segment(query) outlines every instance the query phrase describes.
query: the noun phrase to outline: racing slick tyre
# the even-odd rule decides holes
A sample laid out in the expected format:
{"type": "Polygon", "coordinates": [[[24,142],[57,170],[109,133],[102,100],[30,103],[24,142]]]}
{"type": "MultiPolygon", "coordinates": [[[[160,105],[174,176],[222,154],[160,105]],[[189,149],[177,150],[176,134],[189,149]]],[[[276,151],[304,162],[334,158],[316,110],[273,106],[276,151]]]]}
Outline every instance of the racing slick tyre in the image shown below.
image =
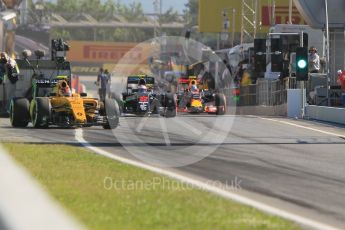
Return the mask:
{"type": "Polygon", "coordinates": [[[115,99],[107,98],[106,98],[104,102],[104,111],[106,118],[106,123],[102,125],[104,129],[114,129],[118,126],[119,122],[120,113],[119,106],[116,100],[115,99]]]}
{"type": "Polygon", "coordinates": [[[51,110],[50,101],[48,97],[38,97],[34,99],[33,99],[31,103],[31,109],[30,107],[31,115],[31,120],[34,128],[48,128],[49,125],[50,113],[51,110]]]}
{"type": "Polygon", "coordinates": [[[174,95],[175,94],[169,93],[165,95],[165,117],[169,118],[170,117],[176,117],[177,113],[176,102],[174,95]]]}
{"type": "Polygon", "coordinates": [[[123,103],[122,96],[116,93],[111,93],[111,94],[110,98],[113,99],[115,99],[118,104],[120,112],[120,114],[123,113],[123,103]]]}
{"type": "Polygon", "coordinates": [[[14,98],[11,100],[10,107],[10,122],[13,128],[14,127],[19,127],[24,128],[22,127],[27,127],[28,124],[30,119],[29,107],[29,103],[28,99],[24,98],[14,98]]]}
{"type": "Polygon", "coordinates": [[[217,111],[216,114],[219,115],[224,115],[226,112],[226,99],[224,94],[218,94],[218,92],[215,96],[215,106],[217,107],[217,111]]]}

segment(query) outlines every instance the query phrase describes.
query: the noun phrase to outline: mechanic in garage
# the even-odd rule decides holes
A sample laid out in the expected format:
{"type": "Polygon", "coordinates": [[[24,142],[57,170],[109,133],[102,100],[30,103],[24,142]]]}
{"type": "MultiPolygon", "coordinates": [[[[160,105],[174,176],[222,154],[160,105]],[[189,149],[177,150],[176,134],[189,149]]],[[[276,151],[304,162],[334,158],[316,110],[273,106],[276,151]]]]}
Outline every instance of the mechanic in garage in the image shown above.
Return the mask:
{"type": "Polygon", "coordinates": [[[14,84],[18,80],[18,76],[19,72],[18,66],[15,60],[11,58],[10,58],[6,52],[1,52],[0,55],[0,74],[3,79],[5,75],[6,74],[11,83],[14,84]]]}
{"type": "Polygon", "coordinates": [[[107,78],[107,82],[106,93],[109,99],[110,97],[111,99],[111,75],[108,70],[109,69],[105,69],[104,72],[106,74],[107,78]]]}
{"type": "Polygon", "coordinates": [[[100,68],[100,71],[97,77],[97,82],[95,83],[99,86],[100,84],[99,95],[101,101],[105,100],[107,92],[108,82],[109,84],[109,79],[108,75],[104,72],[103,68],[100,68]]]}
{"type": "Polygon", "coordinates": [[[309,72],[312,73],[319,73],[320,71],[320,58],[318,54],[317,55],[317,50],[316,48],[312,46],[309,50],[309,58],[308,56],[309,62],[309,72]]]}
{"type": "Polygon", "coordinates": [[[9,55],[5,52],[1,52],[0,55],[0,83],[4,83],[5,81],[5,76],[7,76],[7,78],[11,83],[12,84],[7,84],[6,87],[8,103],[5,108],[9,108],[10,104],[10,100],[14,97],[15,97],[16,88],[16,84],[15,84],[18,80],[19,69],[17,64],[15,60],[9,57],[9,55]]]}
{"type": "Polygon", "coordinates": [[[0,83],[1,85],[4,80],[5,74],[6,73],[5,64],[2,62],[5,62],[4,58],[2,53],[1,52],[0,71],[0,83]]]}

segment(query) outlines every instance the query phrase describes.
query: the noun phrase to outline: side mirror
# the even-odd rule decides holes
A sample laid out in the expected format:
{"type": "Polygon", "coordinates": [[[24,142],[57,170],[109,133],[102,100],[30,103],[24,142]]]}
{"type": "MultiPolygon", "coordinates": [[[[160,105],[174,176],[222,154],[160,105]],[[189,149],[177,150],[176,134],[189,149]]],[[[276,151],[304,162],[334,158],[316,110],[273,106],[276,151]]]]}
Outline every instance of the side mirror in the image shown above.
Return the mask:
{"type": "Polygon", "coordinates": [[[87,93],[83,93],[85,92],[79,94],[81,95],[79,96],[83,97],[87,97],[87,93]]]}

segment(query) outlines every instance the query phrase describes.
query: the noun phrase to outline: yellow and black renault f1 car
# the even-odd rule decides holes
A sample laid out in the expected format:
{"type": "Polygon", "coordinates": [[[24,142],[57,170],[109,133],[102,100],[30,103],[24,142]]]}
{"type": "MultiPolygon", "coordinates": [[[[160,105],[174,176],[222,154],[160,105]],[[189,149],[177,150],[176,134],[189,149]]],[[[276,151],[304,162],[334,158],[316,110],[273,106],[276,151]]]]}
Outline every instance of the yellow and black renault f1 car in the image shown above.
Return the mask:
{"type": "Polygon", "coordinates": [[[10,106],[10,122],[13,127],[26,127],[31,122],[34,128],[46,128],[50,125],[54,125],[62,127],[86,127],[99,125],[106,129],[112,129],[118,126],[119,120],[119,110],[117,102],[113,99],[107,99],[103,102],[101,102],[96,99],[86,97],[86,94],[72,94],[69,87],[69,84],[66,76],[61,76],[55,79],[36,79],[33,88],[33,97],[31,100],[27,98],[12,98],[10,106]]]}
{"type": "Polygon", "coordinates": [[[63,127],[85,127],[99,125],[106,129],[113,129],[119,124],[119,108],[115,99],[107,99],[103,102],[93,98],[87,98],[86,93],[77,94],[71,92],[71,68],[70,64],[66,59],[66,53],[69,49],[68,45],[61,39],[54,39],[52,42],[52,51],[51,60],[46,59],[42,59],[44,52],[40,51],[35,51],[36,59],[31,59],[28,51],[23,51],[23,58],[16,61],[22,71],[20,78],[25,79],[25,84],[19,85],[21,94],[16,97],[11,98],[9,111],[10,115],[10,122],[13,127],[25,127],[31,122],[34,128],[45,128],[51,125],[63,127]],[[35,64],[30,63],[35,61],[35,64]]]}
{"type": "Polygon", "coordinates": [[[176,100],[174,94],[165,92],[159,92],[158,90],[154,90],[155,82],[154,77],[143,75],[134,75],[127,78],[127,84],[126,91],[122,95],[122,111],[123,113],[139,115],[143,116],[153,114],[158,114],[167,117],[176,117],[176,100]]]}

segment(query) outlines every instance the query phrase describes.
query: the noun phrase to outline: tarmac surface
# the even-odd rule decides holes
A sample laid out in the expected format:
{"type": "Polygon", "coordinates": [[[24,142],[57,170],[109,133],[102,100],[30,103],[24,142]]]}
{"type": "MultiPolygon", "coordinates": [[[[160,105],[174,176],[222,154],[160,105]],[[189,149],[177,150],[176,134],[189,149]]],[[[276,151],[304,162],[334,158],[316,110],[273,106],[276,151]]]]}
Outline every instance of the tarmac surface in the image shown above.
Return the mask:
{"type": "MultiPolygon", "coordinates": [[[[239,116],[231,115],[219,116],[199,114],[179,114],[175,118],[123,116],[120,120],[120,126],[113,130],[104,130],[100,127],[83,128],[83,138],[91,145],[108,152],[114,155],[161,167],[167,167],[171,170],[187,176],[211,183],[222,183],[232,190],[236,184],[236,193],[295,214],[343,229],[345,224],[345,128],[338,126],[303,120],[293,120],[285,118],[267,118],[251,116],[239,116]]],[[[34,129],[30,127],[23,129],[17,129],[10,127],[9,119],[1,118],[0,123],[0,142],[9,142],[49,144],[65,144],[77,146],[82,146],[75,138],[76,130],[53,127],[46,129],[34,129]]],[[[81,79],[88,89],[95,87],[95,77],[81,79]]],[[[97,96],[97,89],[88,90],[90,96],[97,96]]]]}
{"type": "MultiPolygon", "coordinates": [[[[121,117],[120,125],[114,132],[97,127],[83,128],[83,137],[91,145],[116,155],[159,166],[178,166],[171,169],[194,178],[227,184],[240,181],[238,193],[286,210],[342,228],[345,224],[345,138],[345,130],[340,127],[308,121],[292,120],[282,118],[266,119],[248,116],[235,116],[227,115],[220,117],[209,115],[182,115],[175,118],[146,117],[121,117]],[[226,133],[221,134],[225,139],[218,143],[211,140],[203,140],[202,137],[215,135],[224,132],[209,126],[216,120],[223,124],[232,123],[231,129],[226,133]],[[212,150],[209,155],[202,152],[206,148],[212,150]],[[289,125],[291,123],[302,127],[289,125]]],[[[80,144],[75,139],[75,129],[64,129],[53,127],[46,129],[34,129],[30,127],[23,129],[10,128],[9,119],[0,119],[0,138],[2,142],[14,142],[64,144],[79,146],[80,144]]]]}

